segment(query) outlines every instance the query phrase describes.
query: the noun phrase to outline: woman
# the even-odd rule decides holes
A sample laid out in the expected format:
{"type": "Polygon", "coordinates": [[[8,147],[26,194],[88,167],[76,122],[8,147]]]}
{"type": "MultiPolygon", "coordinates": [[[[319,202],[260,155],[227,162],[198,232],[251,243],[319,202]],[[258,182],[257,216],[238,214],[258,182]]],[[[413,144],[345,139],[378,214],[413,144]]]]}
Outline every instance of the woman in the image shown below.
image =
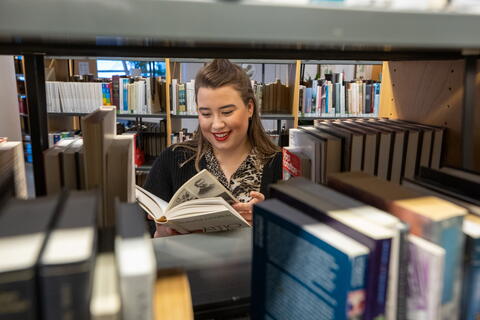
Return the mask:
{"type": "MultiPolygon", "coordinates": [[[[232,206],[248,221],[252,221],[252,205],[264,200],[268,191],[267,186],[281,178],[281,156],[280,149],[270,141],[263,129],[258,112],[255,98],[249,77],[240,67],[224,59],[217,59],[201,69],[196,76],[195,87],[199,126],[192,141],[176,144],[163,151],[156,160],[143,187],[168,202],[176,190],[199,171],[205,168],[213,174],[240,201],[232,206]]],[[[157,224],[154,237],[176,234],[175,230],[157,224]]]]}

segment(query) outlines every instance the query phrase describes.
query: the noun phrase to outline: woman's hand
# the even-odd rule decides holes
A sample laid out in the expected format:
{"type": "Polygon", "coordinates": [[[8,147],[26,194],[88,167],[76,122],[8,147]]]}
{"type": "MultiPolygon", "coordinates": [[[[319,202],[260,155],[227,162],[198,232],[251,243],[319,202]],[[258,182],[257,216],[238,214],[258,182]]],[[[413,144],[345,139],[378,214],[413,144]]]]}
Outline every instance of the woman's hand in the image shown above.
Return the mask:
{"type": "Polygon", "coordinates": [[[247,203],[242,203],[238,202],[232,205],[232,206],[248,223],[252,224],[252,213],[253,205],[257,203],[261,202],[265,200],[265,196],[262,193],[253,191],[250,194],[250,195],[252,199],[247,203]]]}
{"type": "Polygon", "coordinates": [[[161,224],[156,223],[156,230],[154,234],[154,238],[170,236],[174,235],[178,235],[182,234],[173,229],[161,224]]]}
{"type": "MultiPolygon", "coordinates": [[[[182,234],[173,229],[161,224],[156,223],[156,230],[153,237],[155,238],[162,237],[170,236],[174,235],[178,235],[182,234]]],[[[150,220],[155,220],[148,214],[147,213],[147,218],[150,220]]]]}

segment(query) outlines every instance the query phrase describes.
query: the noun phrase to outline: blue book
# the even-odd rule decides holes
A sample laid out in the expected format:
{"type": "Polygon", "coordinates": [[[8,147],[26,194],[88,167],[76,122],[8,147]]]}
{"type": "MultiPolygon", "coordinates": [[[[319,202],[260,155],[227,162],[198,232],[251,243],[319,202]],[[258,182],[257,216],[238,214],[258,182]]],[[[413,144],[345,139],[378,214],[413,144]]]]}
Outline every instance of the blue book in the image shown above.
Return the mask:
{"type": "Polygon", "coordinates": [[[374,113],[378,113],[379,109],[380,101],[380,94],[381,84],[379,83],[374,83],[374,97],[373,95],[374,103],[374,108],[372,112],[374,113]]]}
{"type": "Polygon", "coordinates": [[[328,195],[329,201],[324,201],[322,194],[316,187],[326,189],[305,179],[297,178],[277,184],[272,185],[270,191],[272,197],[276,198],[317,219],[354,239],[370,249],[366,280],[366,300],[365,313],[363,319],[373,319],[385,317],[391,252],[392,248],[392,239],[398,236],[398,232],[382,226],[367,219],[346,212],[339,214],[342,210],[334,203],[344,200],[333,194],[328,195]],[[312,191],[306,193],[305,188],[312,191]],[[305,186],[300,188],[299,183],[305,186]]]}
{"type": "Polygon", "coordinates": [[[470,214],[465,217],[463,228],[466,238],[464,264],[464,270],[463,287],[461,307],[461,319],[470,320],[480,319],[480,217],[470,214]]]}
{"type": "Polygon", "coordinates": [[[312,88],[306,88],[305,95],[306,93],[306,104],[305,109],[307,114],[311,113],[312,111],[312,88]]]}
{"type": "Polygon", "coordinates": [[[273,198],[254,206],[253,260],[252,281],[252,319],[356,319],[362,317],[365,293],[365,272],[368,262],[368,248],[358,242],[313,218],[273,198]]]}
{"type": "Polygon", "coordinates": [[[310,112],[312,113],[316,113],[317,110],[316,109],[317,99],[320,97],[317,97],[317,93],[318,81],[316,80],[312,80],[312,85],[311,92],[312,90],[311,104],[311,108],[310,112]]]}
{"type": "Polygon", "coordinates": [[[123,82],[123,110],[124,112],[128,112],[129,108],[128,101],[128,89],[127,85],[129,84],[129,80],[128,78],[124,78],[120,80],[124,81],[123,82]]]}

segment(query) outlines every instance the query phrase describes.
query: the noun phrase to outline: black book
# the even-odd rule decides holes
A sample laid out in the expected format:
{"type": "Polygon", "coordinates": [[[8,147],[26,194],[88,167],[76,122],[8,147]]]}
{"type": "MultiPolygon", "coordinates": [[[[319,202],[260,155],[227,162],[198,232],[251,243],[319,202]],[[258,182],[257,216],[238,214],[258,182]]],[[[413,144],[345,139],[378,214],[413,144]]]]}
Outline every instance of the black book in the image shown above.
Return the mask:
{"type": "Polygon", "coordinates": [[[42,312],[43,319],[90,319],[90,302],[94,261],[95,261],[97,237],[96,224],[99,205],[97,192],[91,192],[71,191],[57,220],[52,229],[39,263],[38,273],[42,312]]]}
{"type": "Polygon", "coordinates": [[[419,174],[415,179],[419,181],[428,183],[440,189],[446,190],[464,200],[470,202],[475,202],[478,204],[480,197],[480,182],[460,176],[442,169],[438,170],[430,168],[420,167],[419,174]]]}
{"type": "Polygon", "coordinates": [[[38,301],[36,274],[36,268],[47,239],[50,227],[62,205],[62,194],[52,197],[38,198],[34,200],[11,200],[7,202],[0,215],[0,319],[33,319],[40,318],[40,311],[38,301]]]}

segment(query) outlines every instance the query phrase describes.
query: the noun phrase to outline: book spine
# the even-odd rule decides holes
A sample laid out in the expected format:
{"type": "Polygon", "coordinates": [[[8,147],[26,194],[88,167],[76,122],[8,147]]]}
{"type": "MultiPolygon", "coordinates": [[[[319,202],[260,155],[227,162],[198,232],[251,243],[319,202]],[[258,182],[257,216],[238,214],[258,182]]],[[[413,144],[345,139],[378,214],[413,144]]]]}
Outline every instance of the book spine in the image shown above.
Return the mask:
{"type": "Polygon", "coordinates": [[[408,265],[409,257],[409,248],[407,240],[409,230],[408,225],[405,224],[405,227],[401,229],[399,237],[399,266],[398,270],[397,291],[397,299],[396,320],[403,320],[407,319],[407,300],[408,288],[407,284],[408,278],[408,268],[404,267],[408,265]]]}
{"type": "Polygon", "coordinates": [[[18,271],[2,274],[0,278],[0,320],[21,319],[25,319],[30,320],[37,319],[38,309],[35,290],[36,291],[35,279],[33,270],[21,270],[23,271],[18,271]],[[11,281],[11,279],[19,279],[16,281],[11,281]]]}
{"type": "Polygon", "coordinates": [[[466,237],[466,244],[464,268],[464,274],[461,305],[461,319],[476,319],[480,318],[480,275],[480,239],[474,239],[470,237],[466,237]]]}
{"type": "Polygon", "coordinates": [[[93,259],[90,259],[79,264],[73,264],[62,266],[45,266],[39,270],[42,314],[44,319],[73,319],[89,319],[90,315],[90,302],[92,282],[93,259]]]}
{"type": "Polygon", "coordinates": [[[255,210],[253,229],[253,245],[252,264],[251,287],[252,288],[251,295],[252,306],[251,307],[251,319],[265,319],[265,308],[266,286],[264,286],[266,274],[266,249],[264,245],[264,239],[268,236],[267,231],[265,228],[263,214],[259,213],[255,210]]]}
{"type": "MultiPolygon", "coordinates": [[[[427,239],[439,245],[445,249],[445,258],[443,280],[442,305],[442,315],[444,319],[452,319],[457,317],[456,313],[459,309],[459,296],[455,289],[457,285],[461,280],[461,267],[463,258],[464,246],[464,235],[462,230],[463,216],[444,221],[436,226],[424,226],[430,230],[434,230],[438,228],[439,238],[434,235],[427,239]]],[[[424,234],[428,234],[427,229],[424,234]]]]}

